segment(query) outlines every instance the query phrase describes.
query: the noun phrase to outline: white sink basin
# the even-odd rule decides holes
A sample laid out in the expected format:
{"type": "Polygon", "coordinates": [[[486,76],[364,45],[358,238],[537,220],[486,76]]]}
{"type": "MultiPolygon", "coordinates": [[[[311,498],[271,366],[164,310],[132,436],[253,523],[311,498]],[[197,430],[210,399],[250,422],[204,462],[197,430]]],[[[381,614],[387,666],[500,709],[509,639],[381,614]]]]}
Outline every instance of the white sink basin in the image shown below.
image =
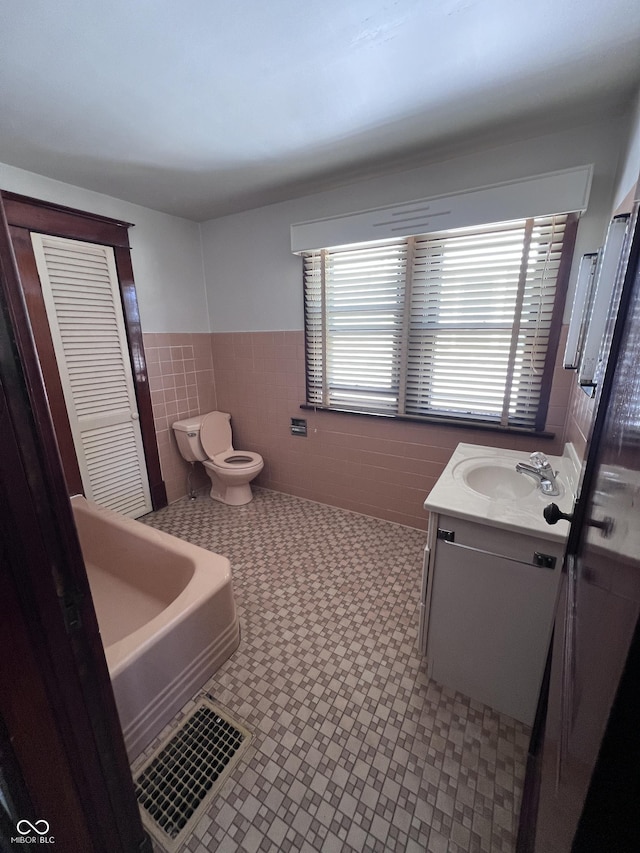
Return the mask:
{"type": "Polygon", "coordinates": [[[556,502],[563,512],[571,513],[573,505],[573,492],[580,468],[580,463],[572,448],[564,457],[549,456],[549,462],[554,471],[558,471],[556,482],[560,493],[557,497],[544,494],[534,477],[516,472],[516,464],[529,462],[528,450],[511,450],[461,442],[454,452],[437,482],[425,500],[424,506],[427,511],[483,523],[500,529],[540,536],[544,539],[565,542],[568,525],[547,525],[543,515],[543,508],[551,502],[556,502]]]}
{"type": "Polygon", "coordinates": [[[457,463],[452,472],[455,479],[461,481],[466,487],[479,494],[489,498],[501,500],[519,500],[532,494],[537,489],[537,484],[531,477],[517,472],[513,462],[494,458],[472,458],[457,463]]]}

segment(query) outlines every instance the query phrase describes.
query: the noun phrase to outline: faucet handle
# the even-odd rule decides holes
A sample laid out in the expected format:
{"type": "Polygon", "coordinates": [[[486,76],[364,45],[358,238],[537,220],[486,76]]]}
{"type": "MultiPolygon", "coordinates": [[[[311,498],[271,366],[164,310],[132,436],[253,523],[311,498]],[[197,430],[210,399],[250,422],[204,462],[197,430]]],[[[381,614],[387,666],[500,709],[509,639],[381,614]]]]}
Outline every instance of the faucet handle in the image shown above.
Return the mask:
{"type": "Polygon", "coordinates": [[[549,462],[547,458],[544,453],[540,452],[535,452],[530,455],[530,461],[535,468],[539,470],[544,468],[549,467],[549,462]]]}

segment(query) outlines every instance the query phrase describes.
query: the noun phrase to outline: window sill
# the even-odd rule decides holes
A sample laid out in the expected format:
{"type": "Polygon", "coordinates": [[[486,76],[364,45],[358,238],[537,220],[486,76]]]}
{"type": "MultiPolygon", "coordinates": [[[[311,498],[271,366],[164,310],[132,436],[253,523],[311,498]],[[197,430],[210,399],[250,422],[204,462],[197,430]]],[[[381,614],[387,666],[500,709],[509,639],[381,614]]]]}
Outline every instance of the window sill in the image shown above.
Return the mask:
{"type": "Polygon", "coordinates": [[[547,431],[536,431],[532,429],[513,427],[505,427],[485,422],[434,416],[428,417],[405,415],[392,415],[381,413],[321,406],[305,403],[300,405],[301,410],[328,412],[338,414],[343,414],[414,423],[421,423],[427,425],[435,425],[454,428],[478,430],[490,432],[517,435],[535,436],[536,438],[551,439],[555,438],[555,433],[547,431]]]}

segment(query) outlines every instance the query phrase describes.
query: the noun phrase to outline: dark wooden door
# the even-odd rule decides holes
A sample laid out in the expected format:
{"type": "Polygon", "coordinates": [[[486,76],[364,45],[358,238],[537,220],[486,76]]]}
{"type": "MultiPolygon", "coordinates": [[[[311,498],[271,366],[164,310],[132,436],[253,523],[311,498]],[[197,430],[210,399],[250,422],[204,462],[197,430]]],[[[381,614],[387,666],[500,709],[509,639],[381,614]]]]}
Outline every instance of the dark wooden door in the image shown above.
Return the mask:
{"type": "Polygon", "coordinates": [[[58,850],[88,853],[141,853],[152,850],[141,823],[111,685],[70,506],[55,435],[13,255],[4,210],[0,199],[0,460],[0,756],[4,789],[9,795],[10,815],[0,801],[0,839],[12,847],[11,833],[20,834],[16,824],[22,819],[42,828],[45,821],[58,850]]]}
{"type": "Polygon", "coordinates": [[[32,232],[113,247],[134,384],[145,459],[153,508],[157,509],[167,505],[166,492],[160,467],[137,299],[130,253],[128,231],[131,224],[0,190],[23,293],[48,399],[69,494],[83,493],[83,487],[53,345],[31,238],[32,232]]]}

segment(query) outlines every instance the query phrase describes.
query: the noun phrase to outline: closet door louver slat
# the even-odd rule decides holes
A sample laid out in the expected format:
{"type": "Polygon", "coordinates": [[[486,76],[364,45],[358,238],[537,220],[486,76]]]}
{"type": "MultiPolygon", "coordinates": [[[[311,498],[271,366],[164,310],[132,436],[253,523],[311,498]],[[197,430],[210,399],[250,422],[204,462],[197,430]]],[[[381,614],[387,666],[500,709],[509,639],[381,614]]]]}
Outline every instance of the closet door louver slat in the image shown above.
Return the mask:
{"type": "Polygon", "coordinates": [[[136,518],[152,510],[149,489],[113,250],[109,247],[32,233],[32,240],[67,409],[86,496],[101,505],[136,518]]]}

